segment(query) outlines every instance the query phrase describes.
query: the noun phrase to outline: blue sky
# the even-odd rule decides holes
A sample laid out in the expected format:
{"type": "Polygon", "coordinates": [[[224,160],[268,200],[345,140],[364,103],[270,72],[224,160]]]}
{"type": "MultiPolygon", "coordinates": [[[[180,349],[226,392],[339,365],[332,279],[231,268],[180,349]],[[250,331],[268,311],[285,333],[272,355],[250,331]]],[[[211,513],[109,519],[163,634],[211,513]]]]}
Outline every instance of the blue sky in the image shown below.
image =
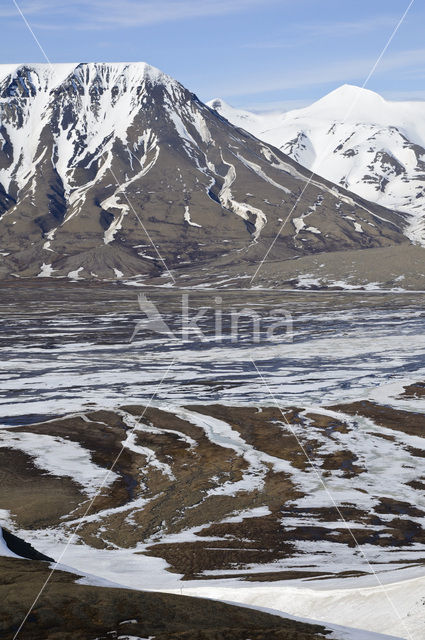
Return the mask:
{"type": "MultiPolygon", "coordinates": [[[[291,108],[310,103],[345,82],[362,85],[410,0],[91,0],[66,2],[62,0],[16,0],[52,62],[99,61],[146,61],[173,76],[205,100],[220,96],[234,106],[257,109],[291,108]]],[[[425,2],[416,0],[367,86],[390,99],[425,99],[425,2]]],[[[43,56],[20,16],[12,0],[0,0],[0,16],[2,31],[0,63],[44,61],[43,56]]]]}

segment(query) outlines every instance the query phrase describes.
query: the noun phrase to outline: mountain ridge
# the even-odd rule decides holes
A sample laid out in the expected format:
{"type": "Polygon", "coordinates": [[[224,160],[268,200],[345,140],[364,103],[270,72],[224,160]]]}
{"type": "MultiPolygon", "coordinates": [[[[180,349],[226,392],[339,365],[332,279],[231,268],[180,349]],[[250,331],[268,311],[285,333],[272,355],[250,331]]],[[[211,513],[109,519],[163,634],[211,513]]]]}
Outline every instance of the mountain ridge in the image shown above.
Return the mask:
{"type": "Polygon", "coordinates": [[[403,215],[373,206],[320,178],[310,179],[309,173],[288,156],[229,123],[178,82],[147,63],[66,63],[58,65],[19,65],[0,79],[0,198],[2,238],[0,276],[85,278],[89,279],[170,276],[168,269],[181,269],[188,264],[208,264],[226,259],[258,264],[276,237],[270,259],[284,260],[313,253],[386,246],[407,242],[403,232],[403,215]],[[289,219],[281,235],[282,220],[289,219]]]}

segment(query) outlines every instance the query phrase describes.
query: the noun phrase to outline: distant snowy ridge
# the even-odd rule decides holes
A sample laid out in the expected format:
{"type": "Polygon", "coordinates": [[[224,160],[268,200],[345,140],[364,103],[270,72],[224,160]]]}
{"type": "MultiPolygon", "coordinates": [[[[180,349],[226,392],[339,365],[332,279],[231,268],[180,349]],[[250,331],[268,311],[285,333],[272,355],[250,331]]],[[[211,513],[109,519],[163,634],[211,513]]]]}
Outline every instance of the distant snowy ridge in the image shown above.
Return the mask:
{"type": "Polygon", "coordinates": [[[408,238],[425,246],[425,104],[420,102],[389,102],[373,91],[345,84],[308,107],[283,113],[256,113],[235,109],[218,99],[212,101],[208,104],[235,125],[245,129],[260,139],[275,146],[312,171],[368,200],[397,211],[405,212],[410,216],[405,232],[408,238]]]}

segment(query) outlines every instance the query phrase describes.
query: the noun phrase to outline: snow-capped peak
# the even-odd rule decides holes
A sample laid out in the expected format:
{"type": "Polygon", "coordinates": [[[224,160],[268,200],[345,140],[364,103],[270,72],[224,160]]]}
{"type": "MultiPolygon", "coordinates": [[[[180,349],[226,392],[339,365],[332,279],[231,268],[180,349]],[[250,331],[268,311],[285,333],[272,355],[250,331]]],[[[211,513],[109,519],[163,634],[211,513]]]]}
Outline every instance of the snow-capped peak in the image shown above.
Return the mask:
{"type": "Polygon", "coordinates": [[[378,122],[383,109],[384,109],[386,102],[380,95],[370,90],[353,85],[348,84],[344,84],[317,101],[307,108],[297,110],[300,116],[307,114],[315,117],[336,120],[348,120],[351,122],[378,122]]]}
{"type": "Polygon", "coordinates": [[[151,84],[178,85],[176,81],[160,70],[144,62],[95,63],[86,63],[37,63],[12,65],[8,64],[0,65],[0,84],[7,82],[11,85],[16,84],[17,88],[26,93],[30,94],[39,90],[50,92],[63,83],[68,79],[77,78],[80,84],[90,84],[95,81],[102,86],[114,84],[123,81],[129,86],[136,85],[147,79],[151,84]]]}
{"type": "Polygon", "coordinates": [[[420,102],[393,102],[368,89],[345,84],[307,107],[280,114],[261,114],[235,110],[227,105],[220,112],[231,122],[246,129],[260,139],[277,147],[314,172],[368,200],[411,215],[410,221],[405,232],[410,239],[425,245],[425,127],[424,104],[420,102]]]}

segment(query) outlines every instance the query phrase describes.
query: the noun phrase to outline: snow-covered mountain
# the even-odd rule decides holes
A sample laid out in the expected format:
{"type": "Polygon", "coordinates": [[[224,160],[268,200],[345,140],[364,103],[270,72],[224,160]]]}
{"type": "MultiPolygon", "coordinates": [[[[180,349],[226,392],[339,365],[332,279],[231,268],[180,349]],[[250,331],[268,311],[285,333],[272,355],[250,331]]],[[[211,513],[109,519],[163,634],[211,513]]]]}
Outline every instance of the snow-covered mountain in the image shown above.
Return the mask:
{"type": "Polygon", "coordinates": [[[308,107],[284,113],[272,113],[258,114],[232,108],[221,100],[213,100],[209,104],[232,123],[247,130],[262,140],[274,145],[307,168],[366,199],[392,209],[411,214],[406,233],[411,240],[425,244],[425,105],[419,102],[388,102],[372,91],[345,84],[308,107]]]}
{"type": "Polygon", "coordinates": [[[405,242],[403,216],[369,204],[317,177],[305,188],[310,173],[284,154],[235,127],[172,78],[144,63],[84,63],[74,64],[0,66],[0,202],[1,256],[0,275],[105,278],[166,273],[165,263],[172,269],[191,263],[216,262],[229,255],[257,263],[276,236],[284,219],[290,216],[269,257],[280,260],[311,253],[386,246],[405,242]]]}

